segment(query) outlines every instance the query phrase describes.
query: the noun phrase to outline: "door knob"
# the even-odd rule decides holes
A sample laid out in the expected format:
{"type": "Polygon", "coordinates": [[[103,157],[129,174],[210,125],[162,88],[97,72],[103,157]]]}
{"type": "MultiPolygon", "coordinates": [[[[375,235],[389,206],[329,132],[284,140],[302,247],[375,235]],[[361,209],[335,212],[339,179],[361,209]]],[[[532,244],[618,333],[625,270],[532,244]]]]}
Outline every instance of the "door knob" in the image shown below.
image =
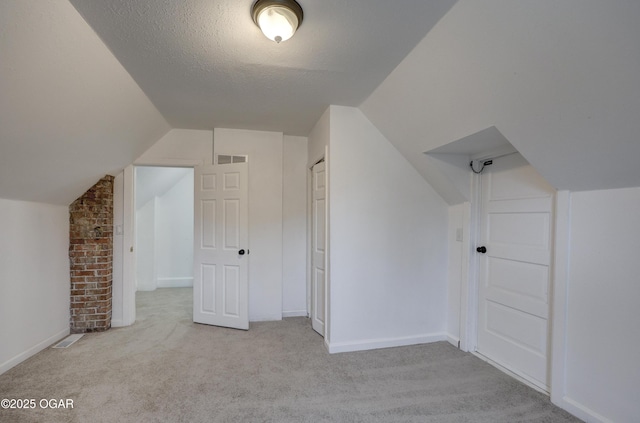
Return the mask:
{"type": "Polygon", "coordinates": [[[478,247],[477,246],[476,251],[483,254],[486,253],[487,250],[485,246],[480,246],[482,247],[478,247]]]}
{"type": "Polygon", "coordinates": [[[240,249],[238,252],[239,255],[243,255],[245,254],[245,250],[244,249],[240,249]]]}

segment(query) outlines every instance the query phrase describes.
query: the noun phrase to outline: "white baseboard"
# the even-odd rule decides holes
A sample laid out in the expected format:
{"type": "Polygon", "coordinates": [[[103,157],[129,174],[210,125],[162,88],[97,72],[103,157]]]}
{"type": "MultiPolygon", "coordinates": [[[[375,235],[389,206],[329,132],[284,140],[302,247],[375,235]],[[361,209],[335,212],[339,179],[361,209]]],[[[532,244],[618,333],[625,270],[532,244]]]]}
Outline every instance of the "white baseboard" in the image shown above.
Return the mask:
{"type": "Polygon", "coordinates": [[[171,278],[158,278],[156,284],[157,288],[174,288],[193,287],[193,277],[173,277],[171,278]]]}
{"type": "Polygon", "coordinates": [[[296,311],[284,311],[282,312],[282,316],[283,318],[292,317],[307,317],[308,315],[307,311],[305,310],[300,310],[296,311]]]}
{"type": "Polygon", "coordinates": [[[373,339],[350,342],[339,342],[341,343],[331,342],[326,345],[330,353],[337,353],[359,351],[395,347],[422,344],[443,341],[447,340],[447,336],[444,332],[442,333],[426,334],[406,337],[390,338],[373,339]]]}
{"type": "Polygon", "coordinates": [[[459,348],[460,340],[459,338],[454,336],[451,334],[447,333],[446,336],[446,340],[451,344],[457,348],[459,348]]]}
{"type": "Polygon", "coordinates": [[[124,327],[128,325],[125,325],[123,320],[121,319],[112,319],[111,323],[111,327],[124,327]]]}
{"type": "Polygon", "coordinates": [[[613,421],[599,414],[585,406],[577,402],[566,396],[559,401],[553,403],[556,405],[575,416],[586,422],[593,423],[614,423],[613,421]]]}
{"type": "Polygon", "coordinates": [[[281,315],[274,316],[276,315],[272,316],[260,316],[250,317],[249,320],[251,322],[260,322],[277,321],[281,321],[283,316],[281,315]]]}
{"type": "Polygon", "coordinates": [[[70,334],[70,330],[68,327],[63,330],[40,342],[34,346],[8,360],[0,365],[0,375],[17,365],[41,351],[65,337],[70,334]]]}

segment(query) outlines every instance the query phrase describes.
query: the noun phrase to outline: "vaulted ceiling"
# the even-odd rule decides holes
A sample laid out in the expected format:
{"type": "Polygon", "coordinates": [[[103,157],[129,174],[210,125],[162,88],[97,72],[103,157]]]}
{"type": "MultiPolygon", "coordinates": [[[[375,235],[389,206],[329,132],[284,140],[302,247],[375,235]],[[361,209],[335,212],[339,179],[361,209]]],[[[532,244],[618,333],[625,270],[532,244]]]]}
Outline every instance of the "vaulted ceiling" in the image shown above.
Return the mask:
{"type": "Polygon", "coordinates": [[[358,106],[384,79],[452,6],[456,0],[348,0],[299,0],[305,16],[299,30],[290,40],[277,44],[265,38],[253,21],[250,12],[253,0],[178,0],[159,2],[155,0],[70,0],[74,6],[110,49],[170,124],[175,128],[208,129],[216,127],[268,130],[306,136],[325,109],[331,104],[358,106]]]}
{"type": "MultiPolygon", "coordinates": [[[[577,191],[640,186],[640,24],[640,1],[564,0],[560,2],[549,0],[460,0],[360,107],[363,112],[450,204],[466,200],[464,193],[454,190],[455,181],[445,182],[427,152],[462,152],[444,147],[459,140],[469,153],[477,152],[489,134],[513,146],[557,189],[577,191]]],[[[456,161],[468,176],[468,159],[456,161]]]]}
{"type": "Polygon", "coordinates": [[[625,0],[506,1],[502,0],[401,0],[300,1],[306,17],[295,37],[278,45],[264,38],[248,15],[253,0],[3,0],[0,4],[0,198],[68,204],[106,173],[114,174],[132,162],[171,128],[211,129],[217,127],[269,130],[305,136],[329,104],[360,107],[362,111],[451,205],[466,198],[430,161],[427,151],[466,153],[475,152],[491,133],[517,148],[557,189],[582,190],[640,186],[640,24],[640,2],[625,0]]]}
{"type": "Polygon", "coordinates": [[[115,174],[142,153],[171,128],[144,93],[67,0],[2,0],[0,4],[0,198],[34,201],[56,204],[69,204],[106,174],[115,174]]]}
{"type": "Polygon", "coordinates": [[[211,129],[217,127],[269,130],[305,136],[329,104],[359,105],[453,5],[456,0],[404,0],[400,3],[380,0],[300,0],[306,16],[295,37],[279,45],[265,39],[250,17],[251,0],[72,0],[2,0],[0,10],[0,198],[68,204],[106,173],[114,174],[134,160],[171,128],[211,129]]]}

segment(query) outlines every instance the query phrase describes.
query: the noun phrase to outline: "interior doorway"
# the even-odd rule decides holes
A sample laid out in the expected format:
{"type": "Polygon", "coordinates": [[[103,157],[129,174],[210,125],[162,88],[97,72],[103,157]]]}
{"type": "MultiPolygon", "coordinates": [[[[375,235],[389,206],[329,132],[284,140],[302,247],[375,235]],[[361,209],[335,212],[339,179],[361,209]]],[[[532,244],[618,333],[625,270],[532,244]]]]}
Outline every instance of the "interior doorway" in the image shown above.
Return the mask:
{"type": "Polygon", "coordinates": [[[193,196],[194,168],[173,167],[137,166],[134,170],[134,227],[136,252],[135,257],[135,292],[140,293],[168,289],[193,290],[193,196]]]}

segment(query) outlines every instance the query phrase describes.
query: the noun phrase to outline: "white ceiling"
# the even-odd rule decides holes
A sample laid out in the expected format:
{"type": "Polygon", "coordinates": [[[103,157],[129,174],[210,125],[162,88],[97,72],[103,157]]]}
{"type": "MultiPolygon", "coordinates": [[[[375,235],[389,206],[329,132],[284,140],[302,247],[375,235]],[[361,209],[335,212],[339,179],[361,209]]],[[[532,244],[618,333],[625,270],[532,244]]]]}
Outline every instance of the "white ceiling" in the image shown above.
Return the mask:
{"type": "Polygon", "coordinates": [[[307,135],[324,110],[331,104],[359,106],[454,4],[456,0],[321,0],[298,0],[304,10],[304,21],[293,38],[279,45],[266,39],[252,21],[250,11],[253,0],[69,0],[101,38],[173,128],[206,129],[222,127],[276,131],[291,135],[307,135]]]}
{"type": "MultiPolygon", "coordinates": [[[[560,2],[552,0],[460,0],[359,108],[437,190],[438,176],[427,152],[476,154],[480,148],[494,148],[486,141],[508,141],[557,189],[572,191],[640,187],[640,1],[564,0],[560,2]]],[[[439,190],[440,194],[451,204],[466,200],[449,189],[439,190]]],[[[460,161],[466,169],[467,158],[460,161]]]]}
{"type": "Polygon", "coordinates": [[[0,5],[0,198],[42,202],[54,204],[69,204],[106,174],[116,175],[166,133],[170,127],[139,87],[67,0],[1,0],[0,5]]]}
{"type": "Polygon", "coordinates": [[[488,135],[498,133],[558,189],[585,190],[640,186],[640,48],[640,2],[587,0],[519,0],[515,2],[500,0],[397,0],[301,1],[306,18],[295,37],[279,46],[264,38],[248,16],[252,0],[1,0],[0,5],[0,198],[68,204],[106,174],[118,174],[172,128],[210,129],[216,127],[269,130],[305,136],[329,104],[357,106],[451,205],[464,200],[466,195],[437,172],[427,151],[473,153],[488,135]]]}
{"type": "Polygon", "coordinates": [[[149,201],[155,197],[160,197],[176,185],[181,180],[190,174],[193,175],[193,169],[189,168],[159,167],[150,167],[140,166],[136,168],[135,177],[135,206],[138,211],[146,205],[149,201]]]}
{"type": "Polygon", "coordinates": [[[305,135],[329,104],[360,104],[453,5],[455,0],[351,1],[325,0],[318,2],[301,0],[306,17],[296,37],[278,46],[264,37],[248,15],[253,0],[73,0],[1,0],[0,9],[0,198],[68,205],[105,174],[117,175],[172,128],[210,129],[220,127],[269,130],[305,135]]]}

